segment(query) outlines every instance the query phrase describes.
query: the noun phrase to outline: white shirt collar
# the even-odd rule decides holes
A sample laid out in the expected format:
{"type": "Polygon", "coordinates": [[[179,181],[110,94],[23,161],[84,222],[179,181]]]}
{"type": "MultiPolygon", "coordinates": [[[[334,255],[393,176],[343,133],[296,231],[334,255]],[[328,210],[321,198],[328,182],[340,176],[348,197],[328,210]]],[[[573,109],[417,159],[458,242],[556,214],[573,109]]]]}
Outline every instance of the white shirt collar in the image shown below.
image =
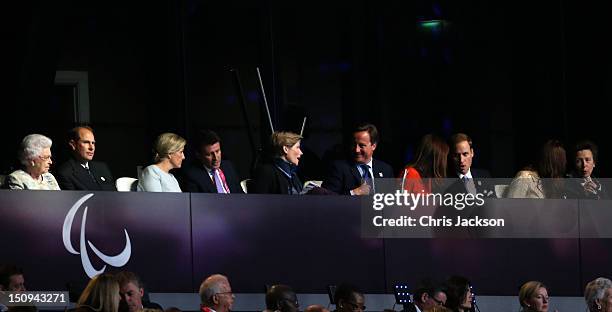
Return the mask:
{"type": "Polygon", "coordinates": [[[86,163],[80,163],[80,164],[83,168],[88,170],[89,169],[88,162],[84,162],[86,163]]]}
{"type": "Polygon", "coordinates": [[[469,170],[468,168],[468,171],[465,175],[460,173],[458,173],[460,179],[463,179],[464,175],[465,176],[469,179],[473,179],[471,172],[471,167],[469,170]]]}

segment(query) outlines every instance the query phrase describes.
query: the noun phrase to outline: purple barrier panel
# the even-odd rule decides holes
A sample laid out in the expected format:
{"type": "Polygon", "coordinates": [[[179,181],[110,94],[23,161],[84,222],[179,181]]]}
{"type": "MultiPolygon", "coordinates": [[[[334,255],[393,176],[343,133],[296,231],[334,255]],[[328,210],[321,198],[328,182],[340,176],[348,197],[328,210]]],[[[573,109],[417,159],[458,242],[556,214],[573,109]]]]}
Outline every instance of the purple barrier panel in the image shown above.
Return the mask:
{"type": "Polygon", "coordinates": [[[580,200],[580,216],[582,240],[580,240],[581,248],[582,291],[588,282],[596,278],[601,277],[611,278],[612,274],[610,267],[612,260],[612,229],[610,223],[612,220],[612,200],[580,200]]]}
{"type": "Polygon", "coordinates": [[[385,249],[389,287],[399,281],[404,281],[413,287],[420,278],[428,277],[443,280],[452,275],[463,275],[472,281],[475,292],[482,295],[503,295],[516,296],[519,288],[525,281],[538,280],[544,282],[551,290],[552,296],[580,296],[582,291],[580,279],[578,228],[577,215],[577,200],[505,199],[488,200],[483,207],[467,208],[459,212],[451,208],[440,208],[436,213],[436,218],[447,217],[454,221],[459,215],[463,218],[493,214],[497,217],[505,217],[505,227],[498,229],[479,228],[441,232],[444,238],[421,239],[385,239],[385,249]],[[525,238],[480,238],[483,237],[495,237],[494,233],[505,233],[525,238]]]}
{"type": "Polygon", "coordinates": [[[293,286],[298,292],[309,292],[326,293],[326,285],[350,282],[369,292],[381,292],[385,287],[384,272],[383,243],[381,239],[361,239],[361,220],[359,199],[342,196],[328,196],[238,195],[192,194],[193,245],[194,249],[194,276],[196,285],[206,276],[213,273],[227,274],[235,292],[262,292],[266,284],[284,283],[293,286]]]}
{"type": "Polygon", "coordinates": [[[385,239],[388,287],[392,287],[395,282],[403,281],[413,288],[419,279],[426,277],[442,280],[454,274],[467,277],[472,282],[476,295],[500,295],[517,296],[519,287],[526,281],[537,280],[544,282],[550,289],[552,296],[580,296],[583,288],[580,284],[578,239],[410,239],[398,239],[385,239]]]}
{"type": "Polygon", "coordinates": [[[30,290],[64,290],[69,282],[80,288],[86,284],[90,276],[102,271],[132,270],[142,277],[149,291],[179,292],[192,290],[191,279],[191,269],[190,220],[188,194],[139,193],[51,191],[0,191],[0,226],[2,233],[0,244],[0,262],[17,264],[25,269],[27,286],[30,290]]]}

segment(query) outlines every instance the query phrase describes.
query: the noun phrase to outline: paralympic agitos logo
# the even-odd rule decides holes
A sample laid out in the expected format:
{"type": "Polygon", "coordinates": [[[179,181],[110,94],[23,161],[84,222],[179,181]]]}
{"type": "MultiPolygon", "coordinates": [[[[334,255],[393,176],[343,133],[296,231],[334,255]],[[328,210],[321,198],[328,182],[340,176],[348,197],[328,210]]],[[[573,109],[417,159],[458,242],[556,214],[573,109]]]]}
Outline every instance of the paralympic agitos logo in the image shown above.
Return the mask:
{"type": "MultiPolygon", "coordinates": [[[[95,194],[87,194],[79,199],[71,208],[68,212],[64,220],[62,236],[64,245],[67,251],[76,255],[80,255],[83,268],[86,274],[91,278],[105,271],[106,265],[98,270],[94,268],[90,260],[85,242],[86,223],[88,207],[85,206],[81,223],[79,250],[75,250],[71,242],[71,230],[74,217],[83,203],[93,196],[95,194]]],[[[122,267],[129,261],[131,254],[131,245],[129,236],[127,230],[124,228],[126,244],[122,252],[114,256],[109,256],[104,254],[95,247],[91,241],[87,240],[87,243],[93,252],[104,262],[109,265],[116,267],[122,267]]]]}

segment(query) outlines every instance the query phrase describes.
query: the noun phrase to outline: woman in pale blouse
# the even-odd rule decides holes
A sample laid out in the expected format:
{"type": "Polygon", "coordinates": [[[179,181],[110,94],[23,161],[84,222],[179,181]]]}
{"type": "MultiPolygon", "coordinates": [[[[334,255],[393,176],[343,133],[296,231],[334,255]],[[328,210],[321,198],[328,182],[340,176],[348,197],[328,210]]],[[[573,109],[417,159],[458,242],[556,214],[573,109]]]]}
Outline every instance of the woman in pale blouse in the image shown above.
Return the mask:
{"type": "Polygon", "coordinates": [[[48,172],[52,163],[51,152],[52,140],[45,136],[38,134],[30,134],[23,139],[20,146],[19,159],[24,169],[17,170],[8,175],[7,180],[8,189],[35,190],[61,190],[54,176],[48,172]]]}
{"type": "Polygon", "coordinates": [[[156,138],[154,145],[154,158],[155,164],[146,167],[142,172],[139,178],[137,187],[138,191],[155,192],[181,192],[179,184],[175,177],[170,172],[171,169],[180,168],[183,160],[185,159],[184,152],[184,147],[186,143],[185,139],[178,135],[173,133],[164,133],[156,138]]]}

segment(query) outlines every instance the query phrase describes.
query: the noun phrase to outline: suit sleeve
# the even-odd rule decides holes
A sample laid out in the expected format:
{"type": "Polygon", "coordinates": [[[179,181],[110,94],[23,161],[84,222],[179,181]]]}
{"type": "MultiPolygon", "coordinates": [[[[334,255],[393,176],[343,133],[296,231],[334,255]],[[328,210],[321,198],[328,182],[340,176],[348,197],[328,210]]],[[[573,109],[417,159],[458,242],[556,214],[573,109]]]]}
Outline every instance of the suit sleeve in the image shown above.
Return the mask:
{"type": "Polygon", "coordinates": [[[249,193],[262,194],[272,194],[277,193],[278,187],[274,185],[276,184],[275,179],[273,172],[273,167],[264,165],[257,170],[255,174],[253,179],[248,187],[249,193]]]}
{"type": "Polygon", "coordinates": [[[57,173],[57,175],[56,179],[59,186],[62,190],[75,190],[76,188],[74,184],[68,176],[68,175],[65,170],[60,169],[57,173]]]}
{"type": "Polygon", "coordinates": [[[343,187],[344,183],[343,180],[343,176],[342,172],[338,163],[334,163],[330,168],[329,174],[323,182],[322,187],[338,194],[349,195],[350,190],[344,190],[343,187]]]}

